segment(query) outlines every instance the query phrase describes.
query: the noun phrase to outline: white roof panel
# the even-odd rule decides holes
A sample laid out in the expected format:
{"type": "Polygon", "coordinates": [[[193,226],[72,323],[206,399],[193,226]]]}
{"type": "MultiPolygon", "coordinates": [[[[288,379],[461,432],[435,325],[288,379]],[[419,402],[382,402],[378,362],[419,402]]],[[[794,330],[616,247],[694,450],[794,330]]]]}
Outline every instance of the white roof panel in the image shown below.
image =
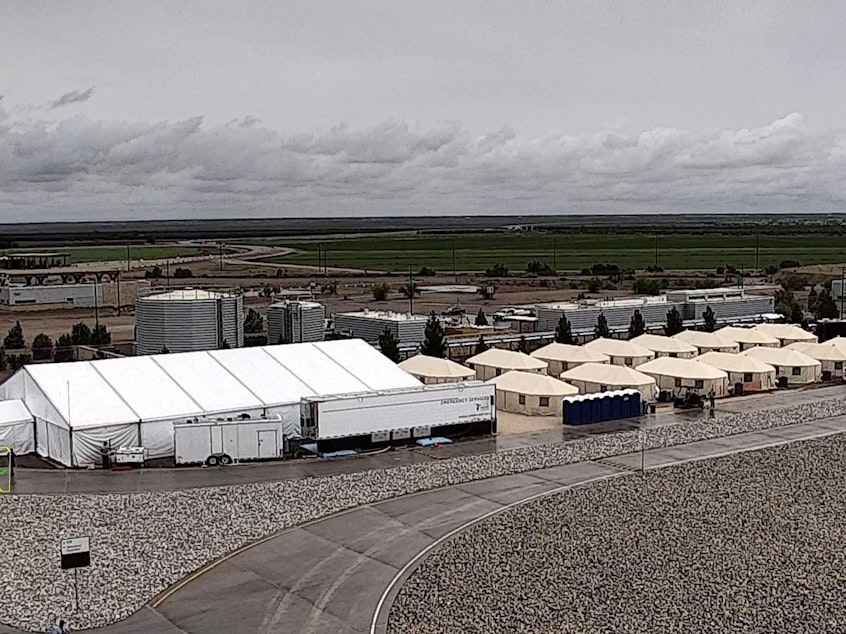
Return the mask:
{"type": "Polygon", "coordinates": [[[363,392],[368,390],[368,386],[358,379],[350,372],[312,343],[270,346],[264,349],[274,358],[317,394],[325,395],[363,392]]]}
{"type": "Polygon", "coordinates": [[[421,383],[384,356],[379,350],[359,339],[318,342],[311,344],[355,376],[362,383],[372,390],[378,390],[409,387],[421,387],[421,383]]]}
{"type": "Polygon", "coordinates": [[[219,350],[208,353],[222,364],[266,404],[298,403],[303,397],[316,395],[313,389],[304,383],[262,348],[250,348],[219,350]]]}

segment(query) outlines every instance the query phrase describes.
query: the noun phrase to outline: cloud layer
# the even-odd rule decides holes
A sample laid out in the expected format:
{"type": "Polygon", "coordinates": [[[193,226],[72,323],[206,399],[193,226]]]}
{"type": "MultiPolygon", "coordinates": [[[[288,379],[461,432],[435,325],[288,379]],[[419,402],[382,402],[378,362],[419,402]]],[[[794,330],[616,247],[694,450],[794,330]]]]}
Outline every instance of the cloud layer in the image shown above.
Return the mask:
{"type": "MultiPolygon", "coordinates": [[[[644,131],[616,130],[526,139],[507,127],[482,136],[471,134],[456,122],[426,128],[406,121],[391,121],[363,130],[340,125],[320,134],[290,136],[264,127],[251,116],[224,126],[205,127],[201,118],[155,123],[93,120],[82,115],[54,122],[41,118],[18,120],[0,110],[0,221],[27,221],[188,217],[459,214],[714,212],[830,212],[846,210],[846,132],[811,133],[797,113],[754,129],[691,132],[666,127],[644,131]]],[[[94,88],[61,96],[51,107],[87,100],[94,88]]]]}

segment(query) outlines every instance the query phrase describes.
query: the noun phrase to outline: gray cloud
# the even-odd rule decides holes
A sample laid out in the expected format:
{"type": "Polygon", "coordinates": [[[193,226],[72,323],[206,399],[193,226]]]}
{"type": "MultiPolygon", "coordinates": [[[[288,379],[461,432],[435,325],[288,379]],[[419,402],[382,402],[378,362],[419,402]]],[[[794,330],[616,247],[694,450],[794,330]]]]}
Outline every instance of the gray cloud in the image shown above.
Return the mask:
{"type": "Polygon", "coordinates": [[[92,97],[96,87],[92,86],[83,91],[73,91],[63,94],[63,95],[49,104],[49,109],[54,109],[71,104],[84,102],[92,97]]]}
{"type": "Polygon", "coordinates": [[[521,136],[508,127],[483,135],[474,134],[455,121],[427,127],[404,121],[389,121],[368,129],[339,125],[324,133],[287,135],[262,127],[251,116],[230,125],[206,126],[200,117],[174,122],[151,123],[95,120],[80,116],[58,122],[30,121],[0,124],[0,221],[109,218],[292,215],[360,215],[526,213],[769,212],[841,212],[846,196],[846,132],[814,133],[796,113],[768,124],[749,129],[692,131],[669,128],[635,131],[612,130],[574,135],[521,136]]]}

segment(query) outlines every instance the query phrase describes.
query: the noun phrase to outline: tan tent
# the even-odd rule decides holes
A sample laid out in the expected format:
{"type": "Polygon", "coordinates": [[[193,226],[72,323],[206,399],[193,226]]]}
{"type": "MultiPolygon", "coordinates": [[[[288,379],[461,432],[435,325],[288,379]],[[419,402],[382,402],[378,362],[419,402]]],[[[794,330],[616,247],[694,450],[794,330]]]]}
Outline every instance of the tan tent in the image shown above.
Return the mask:
{"type": "Polygon", "coordinates": [[[425,384],[451,383],[472,380],[476,378],[475,371],[449,360],[422,355],[417,355],[399,363],[399,367],[425,384]]]}
{"type": "Polygon", "coordinates": [[[804,342],[817,343],[817,336],[793,324],[768,324],[755,325],[755,330],[766,334],[779,340],[782,347],[799,342],[804,342]]]}
{"type": "Polygon", "coordinates": [[[610,357],[610,363],[616,365],[634,367],[654,358],[655,354],[650,350],[629,341],[606,338],[599,338],[585,344],[584,347],[593,352],[598,352],[610,357]]]}
{"type": "Polygon", "coordinates": [[[496,348],[491,348],[470,358],[466,362],[469,367],[475,370],[476,377],[481,380],[487,380],[513,370],[540,373],[546,374],[548,366],[546,362],[532,357],[524,353],[496,348]]]}
{"type": "Polygon", "coordinates": [[[787,348],[776,348],[756,347],[743,352],[742,354],[753,357],[774,367],[779,378],[786,377],[788,386],[810,384],[821,380],[821,363],[807,355],[801,352],[787,348]]]}
{"type": "Polygon", "coordinates": [[[697,356],[698,350],[696,347],[681,340],[660,335],[648,334],[644,334],[630,340],[631,342],[641,346],[655,353],[656,357],[665,357],[690,358],[697,356]]]}
{"type": "Polygon", "coordinates": [[[655,379],[650,376],[625,366],[606,364],[586,363],[565,372],[560,375],[562,379],[577,387],[581,393],[590,393],[629,388],[637,389],[641,392],[644,402],[656,402],[658,391],[655,379]]]}
{"type": "Polygon", "coordinates": [[[738,383],[742,383],[744,392],[772,390],[776,388],[776,371],[774,367],[753,357],[739,354],[712,351],[700,355],[697,360],[724,371],[729,375],[729,389],[733,390],[738,383]]]}
{"type": "Polygon", "coordinates": [[[830,340],[822,343],[804,342],[799,342],[788,345],[786,348],[800,352],[807,355],[821,363],[821,371],[823,380],[840,379],[844,378],[844,363],[846,363],[846,341],[840,343],[830,340]]]}
{"type": "Polygon", "coordinates": [[[677,334],[671,338],[685,342],[697,348],[699,354],[712,351],[731,353],[739,352],[740,347],[738,343],[726,340],[713,333],[691,330],[685,330],[677,334]]]}
{"type": "Polygon", "coordinates": [[[781,346],[780,341],[776,338],[753,328],[748,328],[729,326],[725,326],[714,333],[724,340],[735,342],[739,345],[741,352],[755,347],[769,347],[776,348],[781,346]]]}
{"type": "Polygon", "coordinates": [[[572,345],[557,343],[551,343],[531,353],[531,356],[547,362],[549,368],[548,373],[556,377],[562,372],[585,363],[609,363],[611,358],[606,355],[589,349],[583,346],[572,345]]]}
{"type": "Polygon", "coordinates": [[[487,381],[496,385],[496,406],[498,410],[534,416],[562,415],[562,397],[570,395],[579,394],[579,390],[575,387],[548,375],[529,372],[515,371],[510,371],[487,381]]]}
{"type": "Polygon", "coordinates": [[[654,378],[659,389],[680,392],[686,388],[693,388],[700,390],[702,394],[709,394],[713,391],[717,397],[726,396],[728,387],[728,377],[727,373],[710,365],[693,359],[687,359],[667,357],[659,357],[654,360],[638,366],[636,370],[654,378]]]}

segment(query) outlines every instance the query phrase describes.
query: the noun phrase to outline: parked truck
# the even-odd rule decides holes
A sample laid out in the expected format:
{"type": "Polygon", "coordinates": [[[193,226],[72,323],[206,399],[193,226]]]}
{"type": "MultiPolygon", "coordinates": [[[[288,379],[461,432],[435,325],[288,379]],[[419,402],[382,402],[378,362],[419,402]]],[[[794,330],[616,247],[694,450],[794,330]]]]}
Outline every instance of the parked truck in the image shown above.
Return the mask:
{"type": "Polygon", "coordinates": [[[282,418],[278,416],[269,416],[257,419],[235,419],[225,420],[203,419],[174,425],[174,453],[177,464],[205,464],[209,466],[226,465],[242,461],[284,458],[287,450],[285,430],[282,418]]]}

